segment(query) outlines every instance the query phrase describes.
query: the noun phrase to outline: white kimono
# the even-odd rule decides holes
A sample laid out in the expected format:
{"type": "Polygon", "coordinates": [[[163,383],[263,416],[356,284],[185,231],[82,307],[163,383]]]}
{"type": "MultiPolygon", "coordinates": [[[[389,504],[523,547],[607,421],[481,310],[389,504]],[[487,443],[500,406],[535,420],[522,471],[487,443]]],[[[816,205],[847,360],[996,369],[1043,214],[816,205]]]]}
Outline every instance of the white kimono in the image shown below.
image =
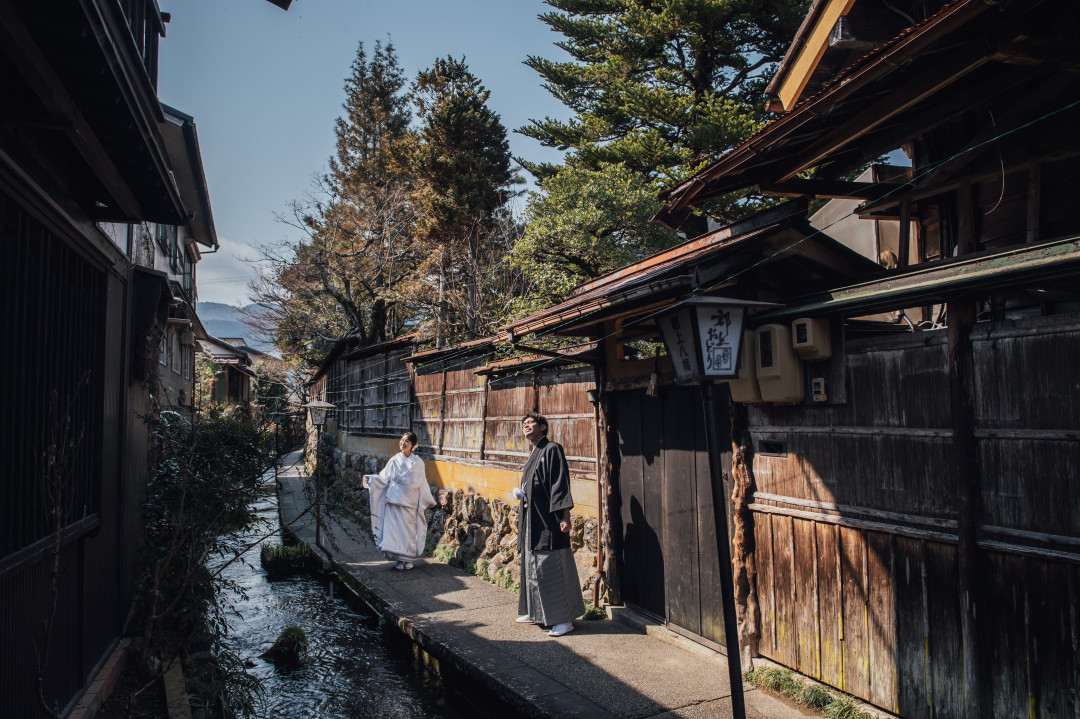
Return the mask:
{"type": "Polygon", "coordinates": [[[407,457],[401,453],[392,457],[378,475],[365,475],[364,484],[370,491],[371,521],[377,548],[389,559],[399,561],[412,561],[423,555],[427,533],[426,509],[436,504],[427,482],[423,461],[414,454],[407,457]]]}

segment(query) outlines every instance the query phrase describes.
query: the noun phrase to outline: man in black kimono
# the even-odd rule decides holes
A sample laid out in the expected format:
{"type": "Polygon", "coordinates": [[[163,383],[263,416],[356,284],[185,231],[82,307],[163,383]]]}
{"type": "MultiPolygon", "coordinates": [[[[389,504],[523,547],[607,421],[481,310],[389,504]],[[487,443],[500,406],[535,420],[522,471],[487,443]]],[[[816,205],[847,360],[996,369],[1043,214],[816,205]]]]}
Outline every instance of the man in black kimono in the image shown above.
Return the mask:
{"type": "Polygon", "coordinates": [[[574,505],[571,494],[569,471],[562,446],[547,439],[548,421],[539,413],[531,413],[522,420],[522,431],[533,447],[524,469],[520,488],[514,492],[521,503],[519,508],[518,543],[521,560],[521,574],[518,622],[552,626],[548,636],[561,636],[573,630],[573,619],[584,614],[584,605],[570,543],[571,509],[574,505]]]}

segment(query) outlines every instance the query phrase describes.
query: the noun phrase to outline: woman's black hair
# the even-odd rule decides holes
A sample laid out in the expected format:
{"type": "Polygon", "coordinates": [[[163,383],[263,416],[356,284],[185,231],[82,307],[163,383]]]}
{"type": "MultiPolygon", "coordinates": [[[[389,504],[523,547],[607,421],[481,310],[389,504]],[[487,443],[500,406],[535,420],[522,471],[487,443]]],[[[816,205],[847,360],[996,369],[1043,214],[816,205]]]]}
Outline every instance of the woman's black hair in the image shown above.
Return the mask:
{"type": "Polygon", "coordinates": [[[418,444],[418,440],[417,436],[414,432],[408,431],[404,433],[401,438],[408,439],[414,449],[418,444]]]}

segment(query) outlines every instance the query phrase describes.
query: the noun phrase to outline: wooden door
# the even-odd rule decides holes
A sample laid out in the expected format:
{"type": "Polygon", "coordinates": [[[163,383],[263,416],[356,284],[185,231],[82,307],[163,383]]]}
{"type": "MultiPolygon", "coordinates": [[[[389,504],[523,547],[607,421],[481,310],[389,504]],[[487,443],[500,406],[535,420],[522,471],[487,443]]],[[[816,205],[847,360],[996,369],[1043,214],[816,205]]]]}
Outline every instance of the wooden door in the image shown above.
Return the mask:
{"type": "Polygon", "coordinates": [[[623,534],[622,553],[622,594],[627,603],[662,618],[666,616],[664,582],[664,559],[661,543],[663,532],[663,495],[661,489],[660,439],[661,430],[659,401],[639,390],[621,393],[618,399],[616,417],[621,460],[619,477],[623,534]]]}
{"type": "MultiPolygon", "coordinates": [[[[624,538],[622,559],[624,600],[667,621],[675,630],[721,644],[724,633],[707,448],[700,392],[698,387],[665,387],[655,399],[640,390],[621,393],[616,406],[621,459],[620,484],[624,538]]],[[[730,469],[730,452],[721,456],[726,477],[730,469]]],[[[731,447],[727,434],[717,443],[724,448],[731,447]]],[[[728,423],[725,415],[716,424],[726,430],[728,423]]]]}

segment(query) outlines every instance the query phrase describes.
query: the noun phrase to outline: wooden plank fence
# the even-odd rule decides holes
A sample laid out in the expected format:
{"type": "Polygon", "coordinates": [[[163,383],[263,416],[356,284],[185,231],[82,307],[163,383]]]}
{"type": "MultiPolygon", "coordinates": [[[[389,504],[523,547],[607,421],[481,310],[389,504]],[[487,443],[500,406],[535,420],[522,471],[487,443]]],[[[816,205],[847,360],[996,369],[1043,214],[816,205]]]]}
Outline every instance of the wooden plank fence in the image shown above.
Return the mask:
{"type": "Polygon", "coordinates": [[[520,430],[521,418],[529,411],[539,411],[550,420],[549,437],[563,445],[573,477],[595,480],[596,450],[596,424],[586,391],[595,387],[592,369],[575,368],[531,371],[499,377],[476,373],[483,366],[479,360],[449,360],[416,368],[403,361],[412,351],[398,347],[387,352],[335,361],[325,376],[327,400],[338,406],[339,432],[374,437],[396,437],[408,430],[417,433],[421,452],[456,463],[481,464],[511,469],[522,467],[530,449],[520,430]]]}
{"type": "MultiPolygon", "coordinates": [[[[751,408],[750,419],[755,440],[779,443],[785,451],[755,456],[754,528],[757,545],[757,589],[762,615],[760,654],[905,717],[963,716],[965,702],[958,553],[958,494],[954,480],[946,334],[942,331],[847,342],[848,405],[751,408]]],[[[1074,368],[1080,365],[1080,322],[1076,316],[1061,315],[976,326],[973,333],[976,462],[983,512],[978,542],[981,606],[977,627],[980,656],[993,704],[989,716],[1075,717],[1080,710],[1080,640],[1077,589],[1080,585],[1080,401],[1074,368]]]]}

